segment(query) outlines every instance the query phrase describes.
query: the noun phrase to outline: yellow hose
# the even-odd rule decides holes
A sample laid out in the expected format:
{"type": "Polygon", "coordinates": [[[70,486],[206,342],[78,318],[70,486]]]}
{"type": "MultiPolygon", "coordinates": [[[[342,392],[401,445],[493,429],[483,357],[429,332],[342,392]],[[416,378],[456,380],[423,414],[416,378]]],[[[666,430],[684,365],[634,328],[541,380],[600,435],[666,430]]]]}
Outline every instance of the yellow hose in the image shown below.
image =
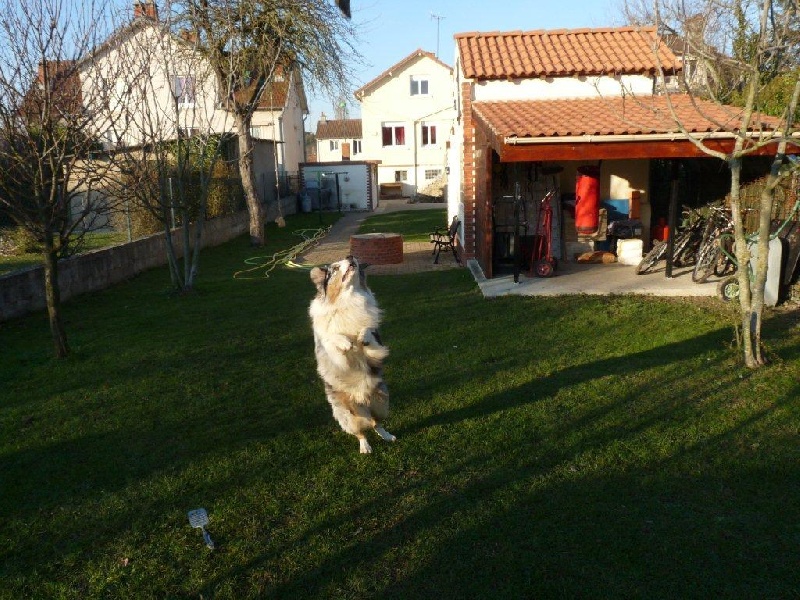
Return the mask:
{"type": "Polygon", "coordinates": [[[271,271],[281,264],[290,268],[311,269],[314,265],[304,265],[294,262],[295,258],[317,244],[330,230],[331,226],[315,229],[303,229],[294,231],[293,234],[301,237],[302,241],[288,249],[277,252],[270,256],[264,255],[251,257],[245,260],[245,264],[254,266],[247,269],[241,270],[234,273],[234,279],[255,279],[261,277],[268,278],[271,271]],[[259,277],[249,275],[263,270],[259,277]]]}

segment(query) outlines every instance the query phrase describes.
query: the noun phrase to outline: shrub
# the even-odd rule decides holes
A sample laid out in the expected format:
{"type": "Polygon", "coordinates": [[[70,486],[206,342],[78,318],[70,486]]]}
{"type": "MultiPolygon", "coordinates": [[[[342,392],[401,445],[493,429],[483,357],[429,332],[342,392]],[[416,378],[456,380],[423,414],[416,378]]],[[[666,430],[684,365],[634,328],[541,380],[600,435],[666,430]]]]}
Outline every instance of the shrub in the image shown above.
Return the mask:
{"type": "Polygon", "coordinates": [[[32,233],[23,227],[17,226],[6,230],[10,252],[11,255],[36,254],[41,253],[43,249],[41,241],[32,233]]]}

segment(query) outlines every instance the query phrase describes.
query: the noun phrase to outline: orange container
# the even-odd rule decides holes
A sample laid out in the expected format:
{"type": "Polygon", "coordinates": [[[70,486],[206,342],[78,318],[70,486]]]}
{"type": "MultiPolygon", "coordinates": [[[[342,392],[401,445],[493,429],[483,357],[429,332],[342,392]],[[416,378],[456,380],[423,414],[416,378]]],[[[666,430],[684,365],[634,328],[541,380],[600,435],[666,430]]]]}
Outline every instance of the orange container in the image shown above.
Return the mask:
{"type": "Polygon", "coordinates": [[[667,240],[669,233],[669,228],[665,218],[659,218],[657,225],[651,228],[651,239],[663,241],[667,240]]]}

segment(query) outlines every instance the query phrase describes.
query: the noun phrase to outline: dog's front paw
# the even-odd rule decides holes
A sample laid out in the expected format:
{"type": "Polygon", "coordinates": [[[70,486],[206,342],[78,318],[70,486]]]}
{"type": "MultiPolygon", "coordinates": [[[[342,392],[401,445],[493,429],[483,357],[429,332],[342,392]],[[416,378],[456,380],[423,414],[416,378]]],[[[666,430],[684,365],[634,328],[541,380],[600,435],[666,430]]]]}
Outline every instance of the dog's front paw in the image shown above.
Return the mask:
{"type": "Polygon", "coordinates": [[[362,454],[368,454],[372,452],[372,448],[368,442],[365,438],[359,438],[360,452],[362,454]]]}
{"type": "Polygon", "coordinates": [[[351,349],[353,345],[350,339],[344,336],[339,335],[334,340],[334,344],[337,350],[343,353],[347,352],[351,349]]]}

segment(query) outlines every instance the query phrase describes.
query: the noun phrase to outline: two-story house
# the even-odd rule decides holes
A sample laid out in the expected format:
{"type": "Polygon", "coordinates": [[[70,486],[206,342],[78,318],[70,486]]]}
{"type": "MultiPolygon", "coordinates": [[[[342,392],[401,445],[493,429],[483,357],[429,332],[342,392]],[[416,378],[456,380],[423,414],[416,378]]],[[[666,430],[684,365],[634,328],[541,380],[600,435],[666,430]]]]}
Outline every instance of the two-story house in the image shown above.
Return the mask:
{"type": "MultiPolygon", "coordinates": [[[[537,210],[548,191],[552,191],[552,232],[555,257],[564,258],[562,239],[577,233],[575,223],[570,220],[569,202],[575,200],[577,182],[592,176],[599,200],[611,209],[643,222],[645,249],[651,218],[666,207],[657,206],[650,185],[654,165],[665,165],[667,182],[683,158],[711,160],[689,138],[690,134],[704,139],[706,144],[727,153],[734,146],[738,109],[679,94],[656,95],[662,67],[669,75],[680,70],[680,62],[652,27],[456,34],[457,119],[451,146],[447,210],[464,224],[460,241],[464,256],[477,264],[488,278],[502,271],[509,253],[532,253],[523,246],[525,236],[534,240],[543,233],[536,225],[537,210]],[[526,222],[522,235],[517,235],[519,220],[526,222]]],[[[763,119],[755,119],[747,135],[758,136],[760,129],[769,130],[763,119]]],[[[757,151],[774,152],[774,146],[764,145],[757,151]]],[[[667,194],[669,204],[674,205],[675,194],[667,194]]]]}
{"type": "Polygon", "coordinates": [[[447,167],[448,140],[455,116],[451,67],[437,59],[434,54],[418,49],[354,92],[361,105],[362,150],[364,158],[378,161],[378,184],[399,184],[403,196],[412,196],[432,181],[444,175],[447,167]]]}
{"type": "MultiPolygon", "coordinates": [[[[210,66],[196,49],[189,36],[177,36],[160,20],[155,2],[144,0],[135,2],[132,21],[116,31],[82,62],[80,76],[83,102],[87,111],[94,116],[93,131],[108,149],[136,148],[146,144],[203,134],[236,134],[234,119],[225,109],[224,94],[210,66]]],[[[305,157],[303,115],[308,111],[300,74],[278,72],[274,82],[267,88],[253,117],[251,133],[256,141],[253,166],[259,194],[266,199],[275,193],[275,176],[295,172],[305,157]]],[[[237,144],[230,144],[234,152],[237,144]]]]}
{"type": "Polygon", "coordinates": [[[360,160],[364,158],[362,138],[362,121],[358,119],[327,119],[323,112],[318,122],[316,134],[317,160],[321,162],[332,162],[352,160],[360,160]]]}

